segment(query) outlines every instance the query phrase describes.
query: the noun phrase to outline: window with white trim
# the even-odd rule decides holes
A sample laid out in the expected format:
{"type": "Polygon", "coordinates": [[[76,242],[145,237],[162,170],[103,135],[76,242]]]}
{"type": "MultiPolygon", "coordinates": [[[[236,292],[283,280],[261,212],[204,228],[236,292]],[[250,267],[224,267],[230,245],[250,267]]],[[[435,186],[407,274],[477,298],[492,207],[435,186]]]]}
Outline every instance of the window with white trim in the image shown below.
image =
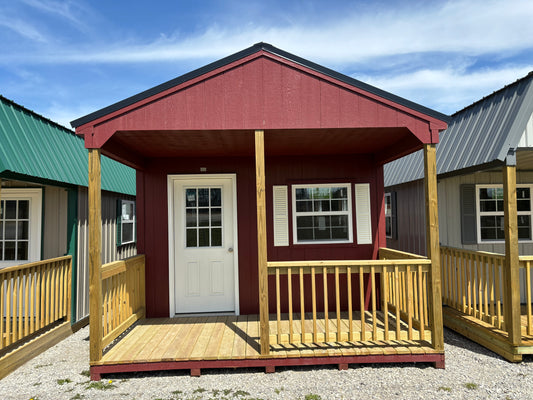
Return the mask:
{"type": "MultiPolygon", "coordinates": [[[[502,185],[476,185],[477,206],[478,237],[480,242],[490,242],[503,241],[505,238],[503,189],[502,185]]],[[[517,197],[518,239],[524,241],[532,241],[532,229],[531,225],[532,217],[532,213],[531,196],[533,185],[517,185],[517,197]]]]}
{"type": "Polygon", "coordinates": [[[17,265],[40,260],[41,252],[41,228],[42,198],[42,189],[38,188],[24,189],[19,189],[3,188],[1,193],[0,204],[0,268],[17,265]]]}
{"type": "Polygon", "coordinates": [[[392,238],[393,236],[392,231],[392,198],[391,193],[385,193],[385,223],[386,237],[388,238],[392,238]]]}
{"type": "Polygon", "coordinates": [[[135,206],[135,202],[131,200],[119,200],[119,210],[120,212],[118,220],[118,225],[117,244],[122,245],[131,243],[135,243],[136,233],[136,221],[135,206]]]}
{"type": "Polygon", "coordinates": [[[308,243],[344,243],[353,241],[352,224],[351,195],[350,184],[316,184],[314,185],[292,185],[293,227],[294,244],[308,243]]]}

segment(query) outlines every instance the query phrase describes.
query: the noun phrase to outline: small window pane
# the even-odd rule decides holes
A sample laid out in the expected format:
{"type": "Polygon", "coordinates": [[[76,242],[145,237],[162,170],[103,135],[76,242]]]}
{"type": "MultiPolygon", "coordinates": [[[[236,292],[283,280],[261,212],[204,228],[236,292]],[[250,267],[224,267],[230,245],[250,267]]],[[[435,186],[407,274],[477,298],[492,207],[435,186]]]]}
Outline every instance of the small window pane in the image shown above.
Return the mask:
{"type": "Polygon", "coordinates": [[[5,224],[5,239],[8,240],[12,240],[16,239],[16,224],[18,224],[14,221],[6,221],[5,224]]]}
{"type": "Polygon", "coordinates": [[[194,227],[198,226],[197,223],[197,210],[195,209],[187,209],[186,212],[186,226],[189,227],[194,227]]]}
{"type": "Polygon", "coordinates": [[[530,188],[517,188],[517,199],[530,199],[530,188]]]}
{"type": "Polygon", "coordinates": [[[518,199],[517,202],[517,211],[530,211],[530,200],[528,199],[518,199]]]}
{"type": "Polygon", "coordinates": [[[4,217],[4,201],[0,201],[0,220],[4,218],[3,215],[4,217]]]}
{"type": "Polygon", "coordinates": [[[187,229],[186,232],[186,247],[197,247],[197,229],[187,229]]]}
{"type": "Polygon", "coordinates": [[[122,226],[122,243],[126,243],[134,241],[133,240],[133,232],[134,224],[132,223],[123,223],[122,226]]]}
{"type": "Polygon", "coordinates": [[[480,201],[480,211],[483,212],[492,212],[496,211],[496,202],[491,200],[486,201],[488,200],[483,201],[484,200],[480,201]]]}
{"type": "Polygon", "coordinates": [[[335,188],[331,188],[331,198],[334,199],[346,199],[347,197],[347,188],[345,187],[333,187],[335,188]]]}
{"type": "Polygon", "coordinates": [[[298,228],[297,231],[297,240],[300,241],[307,241],[312,240],[314,239],[313,234],[313,229],[311,228],[298,228]]]}
{"type": "Polygon", "coordinates": [[[28,254],[28,242],[26,241],[22,241],[17,243],[17,260],[27,260],[29,259],[28,254]]]}
{"type": "Polygon", "coordinates": [[[122,205],[122,221],[133,221],[134,217],[134,210],[133,203],[127,202],[123,202],[122,205]]]}
{"type": "Polygon", "coordinates": [[[328,200],[321,200],[319,201],[315,201],[314,204],[314,211],[325,212],[331,211],[330,210],[330,201],[328,200]]]}
{"type": "Polygon", "coordinates": [[[392,221],[391,217],[387,217],[385,218],[386,228],[386,237],[391,237],[392,235],[392,221]]]}
{"type": "Polygon", "coordinates": [[[339,240],[344,239],[348,239],[348,233],[347,228],[332,228],[331,231],[332,235],[332,239],[339,240]]]}
{"type": "Polygon", "coordinates": [[[20,200],[18,203],[18,218],[21,219],[29,219],[29,201],[27,200],[20,200]]]}
{"type": "Polygon", "coordinates": [[[17,239],[22,240],[26,239],[25,240],[29,239],[29,222],[27,221],[21,221],[23,222],[18,222],[17,239]]]}
{"type": "Polygon", "coordinates": [[[211,226],[220,226],[222,225],[221,221],[221,217],[222,209],[220,208],[212,208],[211,211],[211,226]]]}
{"type": "Polygon", "coordinates": [[[4,244],[5,248],[4,249],[4,260],[8,261],[9,260],[15,260],[15,248],[16,242],[12,241],[5,241],[4,244]]]}
{"type": "Polygon", "coordinates": [[[222,246],[222,229],[220,228],[215,228],[211,229],[211,246],[222,246]]]}
{"type": "Polygon", "coordinates": [[[217,188],[214,188],[210,190],[211,202],[211,206],[213,207],[217,207],[221,206],[221,189],[217,188]]]}
{"type": "Polygon", "coordinates": [[[295,192],[296,192],[296,200],[307,200],[312,198],[311,191],[311,189],[307,188],[297,188],[295,192]]]}
{"type": "Polygon", "coordinates": [[[313,217],[311,216],[300,216],[302,217],[297,217],[297,226],[300,228],[308,228],[313,227],[313,217]]]}
{"type": "Polygon", "coordinates": [[[348,224],[347,217],[346,215],[340,215],[336,216],[332,216],[331,219],[331,226],[334,227],[343,227],[347,228],[348,224]]]}
{"type": "Polygon", "coordinates": [[[196,207],[196,189],[186,189],[186,207],[196,207]]]}
{"type": "Polygon", "coordinates": [[[198,212],[198,226],[209,226],[209,208],[204,208],[206,209],[199,209],[198,212]]]}
{"type": "Polygon", "coordinates": [[[330,197],[330,188],[328,187],[316,187],[318,188],[314,188],[313,194],[313,198],[316,199],[329,199],[330,197]]]}
{"type": "Polygon", "coordinates": [[[0,240],[2,240],[4,235],[3,236],[4,229],[3,225],[5,224],[1,221],[0,222],[0,240]]]}
{"type": "Polygon", "coordinates": [[[6,220],[11,219],[16,219],[16,209],[17,201],[15,200],[6,200],[5,203],[5,218],[6,220]]]}
{"type": "Polygon", "coordinates": [[[296,204],[296,211],[299,212],[309,212],[313,211],[312,208],[313,201],[297,201],[296,204]]]}
{"type": "Polygon", "coordinates": [[[210,245],[209,230],[210,232],[209,228],[205,228],[203,229],[199,229],[199,247],[209,247],[210,245]]]}
{"type": "Polygon", "coordinates": [[[209,205],[209,189],[207,188],[201,188],[203,189],[198,189],[198,206],[201,207],[208,207],[209,205]]]}
{"type": "Polygon", "coordinates": [[[4,260],[3,251],[3,243],[4,242],[0,241],[0,260],[4,260]]]}

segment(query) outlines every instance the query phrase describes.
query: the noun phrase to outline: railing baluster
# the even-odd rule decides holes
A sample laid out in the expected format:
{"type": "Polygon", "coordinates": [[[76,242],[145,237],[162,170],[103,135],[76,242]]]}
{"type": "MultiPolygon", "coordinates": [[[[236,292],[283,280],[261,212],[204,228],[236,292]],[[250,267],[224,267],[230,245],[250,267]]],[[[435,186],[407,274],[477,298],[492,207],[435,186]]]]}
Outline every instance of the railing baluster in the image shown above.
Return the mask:
{"type": "Polygon", "coordinates": [[[289,333],[289,342],[292,343],[294,342],[293,331],[293,314],[292,293],[292,273],[291,268],[287,268],[287,277],[288,295],[288,299],[289,333]]]}
{"type": "Polygon", "coordinates": [[[420,340],[425,340],[425,312],[423,304],[422,286],[423,278],[422,266],[418,264],[417,282],[418,290],[419,314],[418,319],[420,323],[420,329],[419,327],[420,336],[420,340]]]}
{"type": "Polygon", "coordinates": [[[349,342],[354,340],[353,324],[352,299],[352,284],[351,279],[352,281],[351,272],[351,267],[348,266],[346,276],[347,274],[347,284],[348,306],[348,321],[349,327],[348,338],[349,342]]]}
{"type": "Polygon", "coordinates": [[[316,292],[316,282],[315,267],[311,267],[311,277],[312,299],[312,303],[313,325],[313,340],[318,343],[317,318],[317,313],[316,292]]]}
{"type": "Polygon", "coordinates": [[[365,304],[364,281],[364,276],[363,267],[359,267],[359,280],[360,302],[360,312],[361,334],[361,339],[362,341],[366,341],[366,327],[365,308],[365,304]]]}
{"type": "Polygon", "coordinates": [[[487,265],[489,274],[489,284],[488,288],[489,292],[489,298],[490,318],[490,324],[493,325],[495,324],[495,307],[494,301],[495,303],[494,294],[494,270],[495,258],[489,256],[487,265]]]}
{"type": "Polygon", "coordinates": [[[337,265],[335,268],[335,289],[336,311],[336,323],[337,327],[336,331],[337,341],[341,341],[341,325],[340,304],[340,296],[339,275],[339,268],[337,265]]]}
{"type": "Polygon", "coordinates": [[[280,272],[279,267],[276,271],[275,281],[276,283],[276,302],[277,336],[277,344],[281,344],[281,309],[280,288],[280,272]]]}
{"type": "Polygon", "coordinates": [[[12,309],[13,291],[12,287],[14,283],[13,282],[13,275],[11,272],[6,274],[7,287],[6,302],[6,347],[12,343],[12,309]]]}
{"type": "Polygon", "coordinates": [[[5,274],[0,273],[0,349],[5,348],[5,329],[6,327],[4,322],[5,318],[5,306],[6,308],[5,301],[6,283],[5,274]]]}
{"type": "Polygon", "coordinates": [[[383,265],[383,271],[381,279],[382,279],[384,283],[383,288],[383,294],[384,298],[383,303],[383,307],[384,329],[384,340],[389,340],[389,330],[388,307],[390,295],[389,288],[389,283],[390,273],[387,272],[387,266],[383,265]]]}
{"type": "Polygon", "coordinates": [[[323,286],[324,304],[324,308],[325,330],[325,342],[329,342],[330,340],[329,329],[329,311],[328,298],[327,267],[323,267],[322,271],[323,279],[323,286]]]}
{"type": "Polygon", "coordinates": [[[375,271],[375,267],[371,266],[371,287],[372,309],[372,313],[373,327],[372,340],[376,341],[377,339],[378,341],[377,334],[377,325],[376,296],[376,292],[375,271]]]}
{"type": "Polygon", "coordinates": [[[23,304],[24,300],[23,291],[23,276],[22,271],[17,271],[17,280],[18,282],[17,287],[17,291],[18,311],[16,316],[18,323],[17,334],[16,338],[18,340],[22,339],[24,335],[23,328],[23,304]]]}
{"type": "Polygon", "coordinates": [[[306,332],[305,327],[305,307],[304,298],[305,300],[304,291],[304,279],[303,268],[301,267],[299,268],[299,272],[300,282],[299,280],[300,288],[300,303],[301,325],[301,343],[305,343],[306,341],[305,336],[306,332]]]}
{"type": "Polygon", "coordinates": [[[396,306],[396,340],[401,340],[400,333],[401,323],[400,312],[400,308],[399,303],[400,305],[399,296],[400,289],[399,285],[400,283],[399,280],[399,276],[398,267],[396,264],[394,267],[395,284],[396,306]]]}
{"type": "Polygon", "coordinates": [[[412,297],[413,287],[411,271],[411,267],[408,265],[406,270],[407,282],[407,300],[408,306],[407,305],[408,328],[408,340],[413,340],[413,334],[412,330],[413,326],[413,299],[412,297]]]}
{"type": "Polygon", "coordinates": [[[526,278],[526,288],[527,310],[527,335],[533,335],[533,322],[532,309],[531,302],[532,304],[531,281],[531,268],[530,261],[527,261],[525,266],[526,278]]]}

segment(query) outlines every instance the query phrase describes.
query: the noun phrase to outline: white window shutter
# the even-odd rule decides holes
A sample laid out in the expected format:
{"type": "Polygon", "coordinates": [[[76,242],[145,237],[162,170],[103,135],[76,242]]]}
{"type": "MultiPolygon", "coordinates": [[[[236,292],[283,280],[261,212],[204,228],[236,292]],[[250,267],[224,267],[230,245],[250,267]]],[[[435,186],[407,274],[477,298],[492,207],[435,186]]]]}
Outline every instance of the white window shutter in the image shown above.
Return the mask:
{"type": "Polygon", "coordinates": [[[366,183],[364,184],[355,184],[355,201],[356,213],[357,235],[357,244],[372,244],[372,230],[371,221],[370,198],[370,185],[366,183]]]}
{"type": "Polygon", "coordinates": [[[287,186],[273,186],[273,214],[274,222],[273,226],[274,234],[274,246],[288,246],[289,244],[288,210],[288,193],[287,186]]]}

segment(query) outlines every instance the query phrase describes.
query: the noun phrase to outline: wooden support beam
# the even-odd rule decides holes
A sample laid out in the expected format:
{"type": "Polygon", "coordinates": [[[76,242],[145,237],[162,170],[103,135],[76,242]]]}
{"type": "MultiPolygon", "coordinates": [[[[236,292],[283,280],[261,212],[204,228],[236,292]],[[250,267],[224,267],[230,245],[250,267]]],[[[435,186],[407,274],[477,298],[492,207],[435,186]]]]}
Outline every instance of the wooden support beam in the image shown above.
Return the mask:
{"type": "Polygon", "coordinates": [[[426,246],[427,256],[431,261],[431,267],[428,285],[429,323],[432,334],[432,343],[435,350],[444,351],[443,323],[442,310],[442,295],[441,282],[440,259],[439,231],[438,218],[437,183],[436,158],[436,148],[435,144],[424,144],[424,165],[425,177],[424,181],[425,191],[426,238],[426,246]]]}
{"type": "Polygon", "coordinates": [[[519,270],[519,257],[517,215],[516,176],[516,165],[504,165],[503,170],[504,210],[505,246],[505,265],[503,270],[504,304],[504,319],[510,344],[514,346],[520,346],[521,338],[520,303],[519,270]]]}
{"type": "Polygon", "coordinates": [[[90,279],[89,290],[90,288],[90,362],[98,362],[102,357],[103,348],[102,343],[103,334],[102,319],[102,304],[101,251],[102,240],[101,223],[101,158],[99,149],[89,149],[89,191],[88,195],[89,205],[89,257],[90,279]]]}
{"type": "Polygon", "coordinates": [[[264,131],[258,129],[255,133],[255,149],[256,171],[256,190],[257,212],[257,231],[258,253],[259,300],[260,306],[260,333],[261,355],[268,355],[270,346],[269,343],[269,320],[268,297],[268,282],[267,259],[266,213],[265,182],[265,167],[264,144],[264,131]]]}

